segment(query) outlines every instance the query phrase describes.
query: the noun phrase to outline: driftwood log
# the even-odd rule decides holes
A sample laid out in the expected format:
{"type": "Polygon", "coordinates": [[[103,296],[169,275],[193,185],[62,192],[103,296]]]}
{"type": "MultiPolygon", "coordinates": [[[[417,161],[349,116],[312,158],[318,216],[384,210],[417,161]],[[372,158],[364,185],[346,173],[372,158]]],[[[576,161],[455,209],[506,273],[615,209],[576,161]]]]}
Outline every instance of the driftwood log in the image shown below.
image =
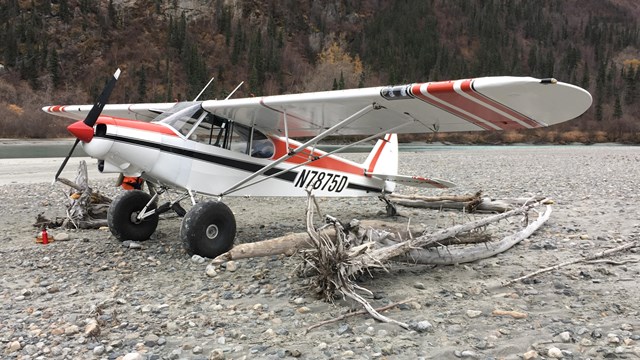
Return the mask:
{"type": "Polygon", "coordinates": [[[485,244],[466,249],[456,254],[448,252],[447,256],[424,254],[422,248],[488,225],[513,216],[520,215],[527,218],[529,212],[541,203],[537,202],[500,214],[495,215],[464,224],[458,225],[439,231],[389,245],[371,241],[359,243],[352,241],[345,232],[341,222],[331,220],[335,233],[335,238],[331,239],[324,230],[327,226],[317,228],[313,225],[314,207],[313,195],[309,194],[307,210],[307,230],[315,251],[306,252],[305,263],[317,273],[312,282],[312,289],[327,301],[333,301],[335,295],[340,294],[361,304],[370,315],[379,321],[394,323],[404,328],[410,328],[407,324],[391,319],[379,313],[357,292],[363,292],[372,295],[370,291],[356,284],[354,280],[356,276],[377,268],[387,270],[386,266],[390,260],[401,259],[415,261],[419,258],[441,264],[452,264],[478,260],[489,257],[506,250],[529,236],[547,220],[551,213],[551,207],[547,205],[546,210],[539,214],[538,220],[528,225],[525,229],[505,238],[496,244],[485,244]],[[422,252],[416,255],[416,251],[422,252]]]}
{"type": "Polygon", "coordinates": [[[60,226],[66,228],[81,228],[85,229],[98,228],[107,225],[106,215],[111,199],[92,189],[89,184],[86,162],[82,160],[79,165],[75,182],[59,177],[57,181],[70,187],[69,191],[64,194],[68,197],[67,210],[67,218],[63,220],[60,226]]]}
{"type": "MultiPolygon", "coordinates": [[[[470,262],[490,257],[505,251],[529,236],[547,220],[551,213],[551,207],[547,206],[546,210],[539,218],[524,229],[497,242],[490,242],[491,238],[488,234],[476,230],[509,217],[523,214],[540,203],[537,202],[505,213],[448,228],[435,233],[423,234],[411,229],[408,225],[374,220],[353,221],[346,226],[341,226],[350,244],[361,245],[387,253],[383,260],[390,260],[433,265],[449,265],[470,262]]],[[[276,238],[253,243],[239,244],[226,253],[212,260],[212,264],[218,265],[230,260],[268,256],[283,254],[290,256],[301,250],[312,249],[314,244],[310,241],[309,232],[304,233],[295,233],[276,238]]],[[[324,227],[319,231],[334,243],[337,238],[335,226],[324,227]]]]}
{"type": "Polygon", "coordinates": [[[492,199],[488,197],[483,197],[481,191],[475,194],[469,195],[459,195],[430,197],[426,196],[393,194],[387,195],[387,199],[394,204],[409,207],[427,208],[431,209],[444,210],[450,209],[455,210],[463,210],[470,213],[474,212],[485,213],[498,213],[513,210],[532,202],[541,202],[544,204],[552,204],[552,201],[543,197],[522,198],[510,199],[492,199]]]}

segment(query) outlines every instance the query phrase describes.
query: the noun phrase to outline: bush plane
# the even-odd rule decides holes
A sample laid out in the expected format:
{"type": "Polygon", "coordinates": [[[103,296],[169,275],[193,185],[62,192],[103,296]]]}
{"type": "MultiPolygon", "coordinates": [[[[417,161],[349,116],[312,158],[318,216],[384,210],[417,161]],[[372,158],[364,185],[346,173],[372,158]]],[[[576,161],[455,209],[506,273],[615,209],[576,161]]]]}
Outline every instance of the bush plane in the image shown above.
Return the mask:
{"type": "Polygon", "coordinates": [[[132,190],[123,192],[113,201],[108,212],[109,229],[118,240],[147,240],[156,229],[160,213],[173,209],[184,213],[178,202],[189,198],[193,205],[181,222],[180,237],[188,253],[213,258],[229,250],[233,246],[236,230],[234,214],[222,200],[228,196],[306,196],[309,188],[316,196],[339,197],[376,196],[393,192],[397,184],[447,189],[455,184],[443,180],[398,174],[398,134],[470,131],[495,131],[540,128],[575,118],[585,112],[592,103],[591,95],[584,89],[552,79],[539,79],[528,77],[491,77],[272,96],[170,103],[124,104],[106,104],[120,73],[118,69],[94,105],[45,106],[43,112],[78,120],[67,127],[77,140],[55,176],[56,180],[79,142],[90,157],[97,159],[100,172],[143,178],[153,191],[132,190]],[[356,144],[378,139],[365,161],[358,163],[334,155],[356,144]],[[361,139],[328,152],[318,149],[318,144],[326,138],[341,135],[357,136],[361,139]],[[158,205],[158,197],[169,189],[180,191],[178,199],[158,205]],[[197,201],[196,195],[209,195],[213,200],[197,201]]]}

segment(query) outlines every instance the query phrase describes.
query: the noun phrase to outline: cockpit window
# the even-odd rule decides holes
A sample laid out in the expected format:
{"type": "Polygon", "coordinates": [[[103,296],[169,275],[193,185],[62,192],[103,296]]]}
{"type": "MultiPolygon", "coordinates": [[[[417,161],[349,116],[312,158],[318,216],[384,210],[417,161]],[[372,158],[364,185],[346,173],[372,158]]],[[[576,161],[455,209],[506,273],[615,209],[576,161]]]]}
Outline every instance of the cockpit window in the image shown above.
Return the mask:
{"type": "Polygon", "coordinates": [[[239,124],[208,112],[201,107],[201,102],[179,103],[173,108],[157,117],[155,121],[170,127],[190,140],[223,148],[261,158],[271,158],[274,154],[275,148],[271,140],[262,133],[254,128],[239,124]]]}

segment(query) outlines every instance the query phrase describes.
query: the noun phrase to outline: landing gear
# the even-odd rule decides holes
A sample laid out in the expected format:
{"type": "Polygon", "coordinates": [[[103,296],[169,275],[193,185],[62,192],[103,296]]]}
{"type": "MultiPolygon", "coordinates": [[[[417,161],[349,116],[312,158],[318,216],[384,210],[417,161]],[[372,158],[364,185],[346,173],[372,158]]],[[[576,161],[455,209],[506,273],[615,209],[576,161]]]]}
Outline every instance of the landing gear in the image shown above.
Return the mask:
{"type": "Polygon", "coordinates": [[[107,215],[107,220],[110,231],[116,238],[122,241],[128,240],[139,241],[147,240],[153,233],[156,229],[158,222],[158,213],[152,210],[156,210],[156,203],[151,201],[151,195],[140,190],[131,190],[122,193],[117,197],[110,206],[107,215]],[[143,210],[147,216],[139,216],[143,210]]]}
{"type": "Polygon", "coordinates": [[[231,210],[223,203],[216,201],[206,201],[197,204],[191,208],[183,219],[180,232],[180,237],[183,243],[185,250],[190,254],[195,254],[209,258],[214,258],[223,253],[231,249],[235,237],[236,229],[236,225],[235,218],[231,210]]]}

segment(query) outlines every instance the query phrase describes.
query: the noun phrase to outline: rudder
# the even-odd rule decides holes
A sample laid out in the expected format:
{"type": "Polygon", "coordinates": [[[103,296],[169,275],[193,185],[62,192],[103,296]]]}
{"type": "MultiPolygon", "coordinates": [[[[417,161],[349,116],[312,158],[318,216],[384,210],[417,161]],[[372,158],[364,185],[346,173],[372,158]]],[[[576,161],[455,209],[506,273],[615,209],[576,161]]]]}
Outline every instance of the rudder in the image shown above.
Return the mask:
{"type": "MultiPolygon", "coordinates": [[[[397,134],[387,134],[381,139],[379,139],[363,164],[363,166],[367,173],[371,173],[391,175],[398,175],[398,141],[397,134]]],[[[392,191],[396,184],[390,183],[391,189],[386,189],[392,191]]]]}

